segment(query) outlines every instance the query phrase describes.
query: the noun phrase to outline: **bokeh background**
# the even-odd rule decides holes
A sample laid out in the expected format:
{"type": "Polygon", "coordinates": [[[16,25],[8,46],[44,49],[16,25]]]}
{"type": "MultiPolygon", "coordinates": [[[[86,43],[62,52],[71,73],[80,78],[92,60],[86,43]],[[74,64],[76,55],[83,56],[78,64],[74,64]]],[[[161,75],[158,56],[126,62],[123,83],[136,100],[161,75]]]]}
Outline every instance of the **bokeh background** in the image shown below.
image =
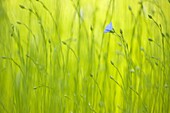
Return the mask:
{"type": "Polygon", "coordinates": [[[167,0],[1,0],[0,3],[0,113],[170,113],[170,79],[169,75],[170,71],[170,51],[169,47],[170,41],[170,12],[170,2],[167,0]],[[111,22],[112,22],[115,33],[104,33],[104,28],[111,22]]]}

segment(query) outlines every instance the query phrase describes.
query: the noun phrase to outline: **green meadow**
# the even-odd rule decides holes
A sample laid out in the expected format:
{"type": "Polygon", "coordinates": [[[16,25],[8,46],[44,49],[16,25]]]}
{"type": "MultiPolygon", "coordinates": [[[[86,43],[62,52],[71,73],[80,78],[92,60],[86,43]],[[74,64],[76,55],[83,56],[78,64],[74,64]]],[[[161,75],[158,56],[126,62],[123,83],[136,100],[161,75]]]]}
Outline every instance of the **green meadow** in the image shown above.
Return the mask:
{"type": "Polygon", "coordinates": [[[0,113],[170,113],[170,22],[170,0],[0,0],[0,113]],[[104,32],[110,24],[112,22],[113,31],[104,32]]]}

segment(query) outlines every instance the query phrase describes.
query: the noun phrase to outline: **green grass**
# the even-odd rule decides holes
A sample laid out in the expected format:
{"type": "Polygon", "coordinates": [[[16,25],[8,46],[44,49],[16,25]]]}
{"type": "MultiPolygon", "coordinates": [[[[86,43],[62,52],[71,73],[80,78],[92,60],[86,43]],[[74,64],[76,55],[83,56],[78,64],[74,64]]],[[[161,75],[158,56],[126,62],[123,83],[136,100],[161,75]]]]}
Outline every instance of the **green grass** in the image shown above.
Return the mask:
{"type": "Polygon", "coordinates": [[[169,75],[170,71],[170,51],[169,47],[170,41],[170,12],[170,2],[167,0],[137,0],[97,0],[25,0],[1,0],[0,3],[0,113],[170,113],[170,79],[169,75]],[[112,21],[115,33],[104,33],[104,28],[112,21]]]}

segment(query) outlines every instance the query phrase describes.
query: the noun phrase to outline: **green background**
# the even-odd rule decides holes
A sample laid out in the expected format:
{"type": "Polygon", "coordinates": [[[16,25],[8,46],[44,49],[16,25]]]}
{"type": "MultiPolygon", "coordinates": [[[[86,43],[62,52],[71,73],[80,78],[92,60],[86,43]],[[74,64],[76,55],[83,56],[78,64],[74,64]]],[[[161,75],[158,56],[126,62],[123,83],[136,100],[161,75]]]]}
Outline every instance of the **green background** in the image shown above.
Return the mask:
{"type": "Polygon", "coordinates": [[[170,2],[166,0],[79,0],[1,0],[0,3],[0,113],[170,113],[170,60],[170,51],[169,47],[170,43],[170,2]],[[111,22],[116,33],[104,33],[104,28],[111,22]]]}

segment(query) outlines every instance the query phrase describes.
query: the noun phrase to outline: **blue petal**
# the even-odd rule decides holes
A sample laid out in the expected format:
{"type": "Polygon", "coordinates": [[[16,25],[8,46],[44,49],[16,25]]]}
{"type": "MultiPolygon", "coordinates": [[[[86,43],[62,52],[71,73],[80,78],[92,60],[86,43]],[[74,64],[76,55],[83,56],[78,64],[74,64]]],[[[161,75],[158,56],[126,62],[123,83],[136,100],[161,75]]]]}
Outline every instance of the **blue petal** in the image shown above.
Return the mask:
{"type": "Polygon", "coordinates": [[[110,32],[110,30],[106,29],[105,28],[104,33],[110,32]]]}
{"type": "Polygon", "coordinates": [[[109,22],[111,23],[107,25],[104,31],[104,33],[105,33],[109,32],[113,30],[112,22],[109,22]]]}

